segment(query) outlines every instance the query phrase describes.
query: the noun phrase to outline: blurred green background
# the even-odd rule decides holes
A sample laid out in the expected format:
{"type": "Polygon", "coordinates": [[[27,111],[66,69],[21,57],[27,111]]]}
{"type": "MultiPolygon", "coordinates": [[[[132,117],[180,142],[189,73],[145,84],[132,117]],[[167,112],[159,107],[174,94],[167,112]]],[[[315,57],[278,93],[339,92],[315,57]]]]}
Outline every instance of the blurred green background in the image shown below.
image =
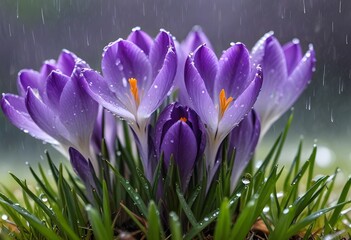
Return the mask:
{"type": "MultiPolygon", "coordinates": [[[[218,54],[232,42],[243,41],[250,50],[255,43],[264,33],[273,30],[282,44],[297,37],[306,51],[309,43],[313,43],[316,51],[317,67],[311,84],[294,106],[295,116],[284,153],[283,161],[291,161],[299,140],[303,134],[305,148],[304,155],[307,156],[316,141],[320,149],[318,159],[321,172],[331,173],[336,165],[341,167],[345,175],[351,174],[351,106],[351,0],[234,0],[179,0],[175,1],[167,0],[95,0],[0,0],[0,92],[16,93],[16,80],[18,71],[24,68],[39,69],[44,59],[57,58],[62,48],[69,49],[88,62],[91,67],[99,70],[102,50],[104,46],[120,37],[125,38],[134,26],[138,26],[155,36],[160,28],[168,29],[180,42],[195,24],[202,26],[212,43],[218,54]]],[[[58,159],[63,158],[48,145],[32,138],[11,125],[0,112],[0,179],[7,175],[8,170],[21,175],[26,166],[26,162],[33,165],[44,158],[44,149],[48,149],[58,159]]],[[[263,158],[274,140],[282,129],[287,119],[287,113],[271,130],[259,147],[257,158],[263,158]]]]}

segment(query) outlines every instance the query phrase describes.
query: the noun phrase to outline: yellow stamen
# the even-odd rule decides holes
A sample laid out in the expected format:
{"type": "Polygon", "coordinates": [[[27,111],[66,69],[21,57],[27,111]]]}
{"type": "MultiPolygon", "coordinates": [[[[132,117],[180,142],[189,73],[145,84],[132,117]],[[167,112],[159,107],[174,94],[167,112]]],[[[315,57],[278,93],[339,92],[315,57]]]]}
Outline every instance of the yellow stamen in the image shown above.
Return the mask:
{"type": "Polygon", "coordinates": [[[219,97],[220,113],[220,118],[222,118],[224,114],[224,113],[227,109],[228,108],[230,103],[234,100],[233,97],[226,98],[225,91],[223,88],[220,92],[219,97]]]}
{"type": "Polygon", "coordinates": [[[137,106],[139,106],[140,101],[138,93],[137,79],[133,78],[129,78],[128,80],[130,85],[130,91],[133,96],[137,106]]]}
{"type": "Polygon", "coordinates": [[[181,117],[179,120],[183,122],[186,122],[187,120],[187,118],[185,117],[181,117]]]}

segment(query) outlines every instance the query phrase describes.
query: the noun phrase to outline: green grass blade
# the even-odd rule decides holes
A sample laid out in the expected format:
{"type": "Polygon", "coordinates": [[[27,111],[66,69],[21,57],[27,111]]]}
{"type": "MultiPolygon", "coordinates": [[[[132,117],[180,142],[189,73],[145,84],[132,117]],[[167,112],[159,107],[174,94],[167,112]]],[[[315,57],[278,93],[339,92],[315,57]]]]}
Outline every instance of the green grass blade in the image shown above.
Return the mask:
{"type": "Polygon", "coordinates": [[[177,216],[175,212],[171,212],[169,217],[169,221],[171,234],[171,239],[174,240],[182,240],[182,236],[181,225],[179,221],[179,217],[177,216]]]}
{"type": "Polygon", "coordinates": [[[232,232],[231,230],[230,236],[238,240],[243,240],[246,236],[251,228],[253,224],[260,215],[264,207],[270,199],[270,195],[273,191],[275,187],[276,182],[280,174],[277,174],[277,168],[275,167],[272,171],[266,182],[265,181],[263,185],[258,193],[254,194],[250,200],[244,208],[233,227],[232,232]]]}
{"type": "MultiPolygon", "coordinates": [[[[340,196],[338,200],[338,204],[345,202],[345,201],[348,196],[349,191],[351,186],[351,179],[350,177],[346,183],[343,188],[340,196]]],[[[335,209],[332,215],[329,220],[329,223],[332,228],[336,225],[337,222],[340,217],[340,214],[342,210],[343,206],[342,205],[336,208],[335,209]]]]}
{"type": "Polygon", "coordinates": [[[120,204],[123,209],[131,219],[138,227],[145,235],[147,233],[146,228],[142,225],[133,212],[129,210],[126,206],[121,203],[122,204],[120,204]]]}
{"type": "Polygon", "coordinates": [[[101,216],[97,210],[90,205],[87,205],[86,208],[91,225],[93,229],[94,235],[94,237],[98,240],[112,240],[112,239],[109,233],[110,231],[106,231],[111,226],[104,226],[103,220],[102,222],[101,220],[101,216]]]}
{"type": "Polygon", "coordinates": [[[309,189],[312,183],[313,176],[314,170],[315,162],[317,151],[317,147],[318,146],[314,145],[312,153],[310,156],[308,161],[310,162],[308,174],[307,180],[306,189],[309,189]]]}
{"type": "Polygon", "coordinates": [[[230,238],[230,234],[231,228],[230,229],[231,224],[231,220],[230,207],[228,199],[225,198],[222,203],[221,205],[219,214],[214,234],[214,239],[217,240],[226,239],[230,238]]]}
{"type": "Polygon", "coordinates": [[[347,201],[349,202],[344,202],[328,208],[322,209],[313,213],[306,217],[302,220],[292,225],[286,233],[286,237],[288,238],[296,234],[303,229],[313,222],[318,218],[322,216],[328,212],[339,207],[343,208],[346,204],[351,203],[351,201],[347,201]]]}
{"type": "Polygon", "coordinates": [[[198,223],[191,209],[187,203],[183,195],[180,190],[179,186],[177,184],[176,187],[176,192],[178,196],[179,201],[182,208],[190,223],[191,223],[193,227],[197,227],[198,225],[198,223]]]}
{"type": "Polygon", "coordinates": [[[147,199],[146,200],[146,201],[150,201],[152,198],[151,187],[150,183],[146,178],[142,170],[138,168],[136,169],[138,176],[137,174],[140,183],[141,183],[142,188],[141,188],[145,194],[147,199]]]}
{"type": "Polygon", "coordinates": [[[108,163],[110,166],[112,170],[113,170],[119,181],[125,189],[128,194],[131,198],[132,200],[138,208],[141,214],[147,217],[148,212],[147,208],[145,204],[142,200],[141,197],[135,189],[131,186],[130,182],[124,179],[116,168],[115,168],[109,163],[108,163]]]}
{"type": "Polygon", "coordinates": [[[158,211],[156,206],[154,202],[152,200],[149,205],[148,218],[147,217],[148,222],[147,237],[147,239],[152,240],[160,240],[165,238],[161,238],[161,234],[160,234],[162,231],[161,222],[160,220],[158,211]]]}
{"type": "Polygon", "coordinates": [[[24,218],[28,221],[29,225],[31,226],[39,232],[48,239],[59,240],[61,239],[55,232],[45,226],[37,217],[33,215],[25,209],[20,206],[21,205],[10,203],[12,202],[7,202],[7,201],[0,197],[0,203],[4,204],[12,208],[24,218]]]}
{"type": "Polygon", "coordinates": [[[287,192],[290,185],[290,177],[296,175],[297,175],[297,171],[298,171],[301,160],[302,145],[302,141],[300,141],[298,148],[298,150],[294,159],[292,163],[288,173],[287,172],[287,177],[285,178],[284,185],[284,192],[287,192]],[[295,175],[294,173],[295,170],[295,175]]]}
{"type": "Polygon", "coordinates": [[[103,188],[103,223],[105,227],[105,231],[107,236],[107,239],[112,239],[113,237],[113,228],[111,220],[111,213],[109,197],[109,193],[107,187],[106,181],[104,179],[102,184],[103,188]]]}
{"type": "Polygon", "coordinates": [[[283,147],[288,133],[291,125],[291,123],[293,119],[293,113],[291,113],[288,120],[283,132],[281,140],[278,148],[276,154],[272,163],[272,169],[273,169],[275,165],[276,165],[278,161],[283,147]]]}
{"type": "Polygon", "coordinates": [[[32,168],[33,167],[29,167],[30,171],[35,179],[37,183],[40,187],[51,200],[55,200],[55,192],[51,186],[51,185],[47,179],[46,177],[42,179],[40,179],[38,175],[36,173],[32,168]]]}

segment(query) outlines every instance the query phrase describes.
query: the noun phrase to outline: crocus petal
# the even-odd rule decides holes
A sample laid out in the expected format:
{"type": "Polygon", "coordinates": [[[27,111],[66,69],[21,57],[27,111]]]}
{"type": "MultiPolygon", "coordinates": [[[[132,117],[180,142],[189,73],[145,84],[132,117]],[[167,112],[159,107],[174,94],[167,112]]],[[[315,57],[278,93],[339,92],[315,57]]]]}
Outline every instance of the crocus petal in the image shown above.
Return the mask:
{"type": "Polygon", "coordinates": [[[256,75],[254,79],[250,84],[244,91],[233,103],[227,110],[224,114],[222,118],[219,123],[218,132],[220,134],[219,139],[224,139],[227,135],[235,126],[239,124],[244,117],[252,108],[257,98],[261,88],[263,79],[262,74],[262,70],[260,66],[258,66],[256,75]]]}
{"type": "Polygon", "coordinates": [[[1,106],[3,111],[6,116],[11,122],[13,124],[20,129],[34,137],[42,140],[49,143],[58,145],[58,142],[47,134],[35,124],[27,111],[24,98],[15,95],[9,94],[4,94],[1,101],[1,106]]]}
{"type": "MultiPolygon", "coordinates": [[[[177,104],[178,103],[174,103],[167,105],[158,117],[156,126],[155,127],[156,135],[155,133],[155,138],[156,152],[159,158],[160,154],[158,146],[160,146],[164,136],[164,134],[162,133],[166,132],[169,127],[175,123],[173,121],[168,124],[166,123],[171,120],[172,120],[172,115],[174,108],[175,104],[177,104]],[[164,125],[167,124],[166,126],[164,125]]],[[[179,120],[179,118],[176,119],[179,120]]]]}
{"type": "Polygon", "coordinates": [[[179,43],[176,40],[174,41],[177,55],[177,69],[174,82],[174,90],[178,90],[178,101],[184,105],[191,107],[192,107],[190,102],[189,102],[184,80],[184,68],[187,57],[185,53],[182,49],[179,43]]]}
{"type": "MultiPolygon", "coordinates": [[[[181,105],[177,102],[174,102],[174,103],[167,105],[163,110],[158,117],[156,126],[155,127],[157,134],[155,134],[155,146],[160,146],[163,140],[164,135],[172,125],[174,125],[180,118],[184,117],[188,118],[188,113],[190,112],[185,110],[187,109],[181,105]]],[[[158,154],[159,157],[161,153],[157,151],[159,150],[158,147],[157,147],[156,151],[158,154]]]]}
{"type": "Polygon", "coordinates": [[[197,115],[194,111],[188,111],[188,121],[191,123],[193,131],[197,140],[198,145],[198,151],[197,155],[198,157],[202,157],[202,155],[204,152],[206,145],[206,130],[203,124],[197,115]]]}
{"type": "Polygon", "coordinates": [[[173,156],[174,162],[178,165],[180,174],[184,184],[188,179],[196,159],[197,150],[197,146],[196,139],[191,129],[185,122],[178,120],[179,121],[170,127],[165,135],[162,143],[161,148],[164,154],[164,160],[167,167],[169,166],[171,156],[173,156]]]}
{"type": "MultiPolygon", "coordinates": [[[[265,44],[265,52],[263,57],[262,66],[264,76],[265,80],[262,87],[262,92],[260,95],[260,99],[267,99],[271,98],[271,94],[276,92],[278,89],[281,81],[285,81],[288,77],[287,72],[287,67],[283,50],[280,45],[277,39],[271,36],[266,39],[265,44]]],[[[261,104],[267,104],[265,101],[261,104]]]]}
{"type": "Polygon", "coordinates": [[[169,48],[164,60],[164,64],[159,72],[147,93],[143,98],[138,109],[138,115],[142,116],[147,119],[161,104],[167,95],[173,83],[174,77],[176,72],[177,62],[176,55],[172,48],[169,48]]]}
{"type": "Polygon", "coordinates": [[[60,98],[63,90],[67,82],[68,82],[70,78],[68,76],[61,73],[57,71],[52,71],[50,75],[48,77],[46,83],[46,94],[41,97],[45,97],[45,102],[53,109],[58,109],[59,105],[60,98]]]}
{"type": "Polygon", "coordinates": [[[185,69],[185,83],[188,95],[194,109],[200,117],[201,119],[207,126],[211,131],[215,132],[218,120],[218,112],[215,107],[211,98],[207,90],[204,82],[197,70],[193,61],[188,57],[186,62],[185,69]]]}
{"type": "Polygon", "coordinates": [[[312,77],[313,72],[315,67],[315,53],[312,45],[310,45],[310,48],[298,64],[292,73],[288,78],[287,83],[278,90],[282,93],[282,97],[278,100],[281,100],[280,107],[281,105],[280,111],[283,113],[290,108],[293,103],[295,102],[302,92],[307,86],[312,77]]]}
{"type": "Polygon", "coordinates": [[[63,49],[57,61],[56,67],[64,74],[68,76],[70,76],[72,73],[75,66],[75,60],[77,59],[76,55],[67,50],[63,49]]]}
{"type": "Polygon", "coordinates": [[[29,88],[26,97],[25,102],[28,112],[33,120],[38,126],[40,128],[59,142],[64,145],[70,145],[66,138],[63,136],[69,136],[69,132],[65,128],[59,120],[57,115],[46,105],[39,99],[31,88],[29,88]]]}
{"type": "Polygon", "coordinates": [[[268,38],[272,38],[274,33],[275,32],[271,31],[267,33],[262,37],[261,37],[259,41],[256,43],[251,52],[252,64],[253,62],[252,67],[253,71],[255,72],[257,65],[257,64],[261,64],[263,60],[265,54],[265,50],[266,42],[268,38]]]}
{"type": "Polygon", "coordinates": [[[236,43],[224,52],[219,61],[219,68],[217,77],[215,83],[215,95],[213,98],[218,103],[218,97],[221,90],[225,88],[226,95],[231,97],[236,98],[246,89],[248,85],[252,80],[248,76],[250,72],[250,66],[249,53],[244,44],[240,43],[236,43]]]}
{"type": "Polygon", "coordinates": [[[181,44],[181,46],[186,55],[193,51],[201,45],[205,44],[208,48],[213,49],[211,44],[209,40],[203,31],[201,27],[197,26],[194,26],[192,30],[189,33],[186,38],[181,44]]]}
{"type": "MultiPolygon", "coordinates": [[[[175,43],[178,61],[177,72],[174,83],[175,87],[179,89],[178,100],[183,104],[192,107],[187,95],[184,79],[184,68],[187,57],[190,53],[194,52],[198,47],[202,45],[206,45],[209,49],[213,49],[210,42],[202,30],[200,26],[194,26],[191,32],[190,31],[185,40],[180,44],[176,40],[175,43]]],[[[211,97],[213,92],[211,89],[209,92],[211,97]]]]}
{"type": "Polygon", "coordinates": [[[153,39],[146,33],[138,28],[134,28],[130,35],[129,35],[127,39],[137,45],[140,49],[144,51],[146,55],[148,55],[152,44],[153,44],[153,39]]]}
{"type": "Polygon", "coordinates": [[[109,88],[107,84],[99,73],[89,69],[85,69],[82,71],[84,78],[80,78],[80,82],[85,90],[93,99],[101,104],[101,105],[115,114],[129,121],[135,122],[135,116],[129,112],[123,104],[109,88]]]}
{"type": "Polygon", "coordinates": [[[218,60],[215,54],[211,49],[204,45],[202,45],[195,51],[194,56],[194,60],[195,66],[202,79],[203,79],[207,89],[209,95],[213,97],[214,92],[214,86],[215,80],[218,70],[218,60]]]}
{"type": "Polygon", "coordinates": [[[73,169],[76,173],[81,179],[87,188],[89,188],[88,192],[89,191],[93,188],[95,188],[94,175],[94,170],[92,165],[90,161],[85,159],[83,155],[78,151],[70,146],[69,151],[70,161],[72,165],[73,169]]]}
{"type": "Polygon", "coordinates": [[[230,138],[229,143],[230,150],[228,154],[229,159],[232,155],[235,148],[235,158],[231,176],[231,191],[233,191],[236,186],[239,179],[244,170],[247,166],[250,160],[253,156],[254,151],[257,145],[260,134],[260,124],[259,117],[253,109],[240,123],[237,127],[234,128],[230,134],[230,138]]]}
{"type": "Polygon", "coordinates": [[[120,100],[126,105],[131,101],[127,98],[130,94],[130,90],[128,82],[128,78],[133,78],[137,79],[138,86],[140,94],[142,94],[144,83],[150,81],[151,75],[151,65],[146,55],[138,46],[133,43],[129,41],[123,40],[117,40],[117,41],[108,46],[105,51],[103,55],[102,62],[102,70],[104,78],[110,89],[119,96],[121,96],[120,100]]]}
{"type": "Polygon", "coordinates": [[[18,90],[19,94],[24,97],[27,91],[27,88],[30,87],[35,89],[39,89],[44,83],[41,81],[40,74],[39,72],[29,69],[23,69],[25,70],[21,70],[18,74],[17,82],[18,90]]]}
{"type": "Polygon", "coordinates": [[[288,43],[283,46],[283,49],[286,61],[287,67],[288,75],[290,75],[296,67],[302,58],[302,52],[301,47],[298,40],[296,39],[292,40],[294,41],[288,43]]]}
{"type": "Polygon", "coordinates": [[[83,149],[87,150],[88,148],[91,135],[95,120],[97,115],[98,105],[84,90],[79,82],[79,78],[78,73],[74,73],[63,89],[59,102],[59,117],[61,121],[70,134],[71,142],[75,144],[83,149]]]}
{"type": "Polygon", "coordinates": [[[169,52],[169,48],[174,48],[174,43],[170,34],[163,30],[162,29],[158,35],[157,35],[153,44],[151,47],[149,57],[151,65],[152,65],[153,75],[155,77],[163,66],[166,56],[169,52]]]}
{"type": "Polygon", "coordinates": [[[51,72],[58,69],[56,66],[56,61],[54,60],[46,60],[42,66],[40,70],[41,79],[44,81],[51,72]]]}

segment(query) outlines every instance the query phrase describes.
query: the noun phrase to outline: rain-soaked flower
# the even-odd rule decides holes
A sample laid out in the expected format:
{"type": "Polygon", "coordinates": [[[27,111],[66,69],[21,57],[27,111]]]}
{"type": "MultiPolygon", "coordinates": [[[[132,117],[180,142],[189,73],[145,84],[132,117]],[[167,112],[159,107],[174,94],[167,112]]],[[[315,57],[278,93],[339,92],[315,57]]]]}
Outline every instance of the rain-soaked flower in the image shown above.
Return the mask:
{"type": "Polygon", "coordinates": [[[238,126],[233,129],[229,135],[229,143],[228,160],[233,156],[233,151],[235,151],[235,156],[234,163],[231,176],[231,192],[233,191],[237,184],[239,178],[247,166],[249,162],[253,157],[254,151],[257,145],[260,134],[260,124],[259,117],[253,109],[240,123],[238,126]]]}
{"type": "Polygon", "coordinates": [[[303,57],[301,47],[298,40],[296,39],[282,46],[280,44],[277,39],[273,36],[273,32],[269,32],[262,37],[253,48],[251,55],[254,66],[258,64],[262,65],[264,77],[264,81],[262,86],[262,90],[254,106],[260,117],[262,128],[261,139],[273,123],[292,106],[306,87],[311,79],[315,64],[315,53],[311,44],[309,49],[303,57]]]}
{"type": "Polygon", "coordinates": [[[1,102],[1,106],[4,113],[11,122],[17,127],[37,138],[52,144],[61,152],[67,156],[69,147],[75,147],[86,157],[90,157],[90,139],[96,117],[98,105],[84,90],[81,86],[79,82],[81,68],[86,68],[88,65],[69,51],[63,50],[57,61],[51,60],[44,62],[40,72],[26,69],[19,72],[18,77],[18,89],[19,95],[9,94],[3,94],[1,102]]]}
{"type": "Polygon", "coordinates": [[[162,29],[153,41],[145,32],[135,28],[127,40],[119,39],[105,47],[102,59],[102,76],[96,72],[91,70],[84,71],[84,75],[85,79],[82,83],[87,92],[94,99],[111,112],[124,119],[129,123],[135,134],[145,173],[148,179],[151,180],[152,174],[152,162],[148,160],[148,127],[151,114],[161,105],[172,85],[176,71],[177,61],[172,36],[167,32],[162,29]]]}
{"type": "Polygon", "coordinates": [[[158,159],[163,155],[165,166],[168,167],[172,157],[174,162],[178,167],[181,179],[182,188],[185,189],[191,177],[196,160],[202,157],[205,148],[206,140],[206,132],[204,126],[195,111],[176,102],[167,106],[160,115],[156,124],[155,131],[155,142],[158,159]]]}
{"type": "Polygon", "coordinates": [[[248,49],[241,43],[236,43],[224,52],[219,60],[211,49],[202,45],[191,55],[187,59],[185,67],[185,84],[188,95],[194,109],[200,117],[206,127],[208,135],[208,143],[205,151],[207,164],[207,169],[210,174],[209,180],[211,179],[216,169],[216,157],[219,147],[223,140],[235,126],[237,126],[244,117],[252,108],[258,96],[262,83],[262,74],[261,67],[257,67],[256,74],[252,77],[250,77],[251,64],[248,49]]]}
{"type": "Polygon", "coordinates": [[[181,43],[175,42],[177,53],[178,62],[177,71],[174,83],[175,87],[179,90],[178,96],[179,100],[182,104],[189,105],[190,103],[188,102],[185,85],[184,78],[184,68],[186,60],[188,55],[194,51],[201,45],[205,44],[207,47],[212,49],[212,45],[200,26],[194,26],[185,39],[181,43]]]}

